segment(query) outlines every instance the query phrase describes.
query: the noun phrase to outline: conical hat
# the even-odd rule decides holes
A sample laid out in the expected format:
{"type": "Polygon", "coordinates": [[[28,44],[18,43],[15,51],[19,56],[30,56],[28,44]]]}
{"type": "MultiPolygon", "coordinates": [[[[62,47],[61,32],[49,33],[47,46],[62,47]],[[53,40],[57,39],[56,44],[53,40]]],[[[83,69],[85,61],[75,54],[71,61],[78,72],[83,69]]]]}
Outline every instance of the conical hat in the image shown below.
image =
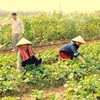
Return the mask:
{"type": "Polygon", "coordinates": [[[31,45],[33,43],[24,38],[22,38],[17,44],[16,46],[18,46],[26,44],[30,44],[31,45]]]}
{"type": "Polygon", "coordinates": [[[79,42],[84,44],[85,43],[86,43],[84,39],[83,40],[82,36],[78,36],[78,37],[72,39],[72,41],[74,41],[79,42]]]}

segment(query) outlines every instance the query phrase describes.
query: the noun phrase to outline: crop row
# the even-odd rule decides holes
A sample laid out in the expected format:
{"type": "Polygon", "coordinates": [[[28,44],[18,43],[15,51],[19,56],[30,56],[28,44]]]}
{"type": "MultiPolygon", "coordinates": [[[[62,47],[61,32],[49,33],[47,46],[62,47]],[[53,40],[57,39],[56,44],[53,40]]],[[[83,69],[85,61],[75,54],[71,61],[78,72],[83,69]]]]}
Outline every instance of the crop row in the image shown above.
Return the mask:
{"type": "MultiPolygon", "coordinates": [[[[84,65],[76,59],[72,60],[74,61],[69,60],[64,62],[60,62],[59,59],[57,52],[58,52],[58,49],[52,50],[54,51],[49,50],[44,52],[45,53],[40,52],[37,54],[43,58],[43,64],[37,67],[33,66],[27,66],[23,69],[22,73],[18,73],[16,70],[16,63],[17,58],[16,54],[12,54],[11,56],[10,54],[3,56],[1,53],[0,56],[0,92],[1,96],[3,96],[7,93],[13,93],[20,92],[21,93],[25,85],[27,84],[27,85],[38,89],[32,91],[32,96],[33,98],[37,98],[40,100],[45,100],[45,98],[47,98],[44,91],[39,91],[40,89],[54,87],[64,86],[65,90],[63,94],[62,93],[64,99],[62,99],[58,98],[56,94],[51,94],[48,100],[85,100],[83,99],[90,100],[100,100],[97,98],[100,98],[100,84],[99,86],[100,80],[100,43],[98,42],[99,43],[94,43],[82,46],[80,50],[79,49],[80,52],[83,56],[86,61],[86,64],[84,65]]],[[[34,99],[32,100],[36,100],[38,99],[34,99]]],[[[6,99],[3,99],[3,100],[7,100],[6,99]]],[[[7,99],[8,100],[10,100],[11,99],[7,99]]],[[[16,100],[18,99],[13,99],[16,100]]]]}
{"type": "MultiPolygon", "coordinates": [[[[25,37],[29,39],[29,40],[33,42],[33,44],[47,44],[54,43],[56,41],[68,40],[76,36],[81,35],[86,39],[94,38],[95,39],[100,38],[100,22],[99,24],[100,18],[100,13],[98,12],[93,13],[95,14],[79,14],[77,13],[66,15],[61,12],[55,12],[51,14],[42,13],[38,14],[32,16],[32,15],[27,17],[25,16],[20,16],[21,20],[22,19],[25,26],[25,37]]],[[[11,26],[8,25],[0,29],[0,43],[2,44],[6,44],[6,45],[11,47],[11,41],[12,35],[11,26]]],[[[1,22],[3,22],[8,21],[6,20],[10,18],[8,17],[3,19],[5,20],[1,22]]]]}

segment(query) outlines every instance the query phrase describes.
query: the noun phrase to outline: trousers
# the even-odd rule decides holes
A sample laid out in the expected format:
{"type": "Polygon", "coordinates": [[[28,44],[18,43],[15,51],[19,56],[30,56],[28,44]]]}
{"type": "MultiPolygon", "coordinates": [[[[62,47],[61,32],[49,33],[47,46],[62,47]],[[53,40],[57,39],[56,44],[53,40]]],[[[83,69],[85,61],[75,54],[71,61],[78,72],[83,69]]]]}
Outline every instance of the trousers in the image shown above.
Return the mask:
{"type": "Polygon", "coordinates": [[[28,60],[22,62],[22,67],[26,67],[24,66],[31,64],[35,64],[37,66],[42,63],[42,59],[40,57],[39,61],[35,56],[30,57],[28,60]]]}
{"type": "Polygon", "coordinates": [[[17,52],[18,48],[16,46],[16,45],[18,42],[18,41],[20,34],[14,34],[13,39],[12,37],[12,42],[13,50],[14,48],[17,52]]]}

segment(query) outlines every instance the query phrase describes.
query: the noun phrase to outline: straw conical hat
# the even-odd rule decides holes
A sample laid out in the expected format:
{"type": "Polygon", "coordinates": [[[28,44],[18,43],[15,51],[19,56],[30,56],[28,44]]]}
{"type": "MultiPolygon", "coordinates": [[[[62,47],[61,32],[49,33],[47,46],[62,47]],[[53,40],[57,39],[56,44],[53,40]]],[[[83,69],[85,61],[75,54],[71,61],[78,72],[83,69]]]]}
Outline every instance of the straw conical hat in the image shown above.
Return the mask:
{"type": "Polygon", "coordinates": [[[18,46],[26,44],[30,44],[31,45],[33,43],[24,38],[22,38],[17,44],[16,46],[18,46]]]}
{"type": "Polygon", "coordinates": [[[79,42],[84,44],[85,43],[86,43],[84,39],[83,40],[82,36],[78,36],[78,37],[72,39],[72,41],[74,41],[79,42]]]}

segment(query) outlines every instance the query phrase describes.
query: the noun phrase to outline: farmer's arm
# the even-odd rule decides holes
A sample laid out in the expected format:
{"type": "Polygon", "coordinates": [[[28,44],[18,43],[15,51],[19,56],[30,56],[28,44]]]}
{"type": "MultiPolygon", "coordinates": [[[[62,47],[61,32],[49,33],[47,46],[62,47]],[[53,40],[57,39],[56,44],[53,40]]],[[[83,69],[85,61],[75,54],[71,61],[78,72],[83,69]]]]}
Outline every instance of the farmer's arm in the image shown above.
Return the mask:
{"type": "Polygon", "coordinates": [[[79,55],[78,58],[84,65],[86,63],[84,59],[79,55]]]}
{"type": "Polygon", "coordinates": [[[79,54],[75,46],[72,46],[71,48],[74,53],[74,56],[78,58],[82,63],[85,63],[85,60],[81,57],[80,52],[79,54]]]}
{"type": "Polygon", "coordinates": [[[22,59],[21,54],[22,53],[18,52],[18,56],[17,65],[17,71],[20,72],[21,72],[22,63],[22,59]]]}
{"type": "Polygon", "coordinates": [[[11,24],[12,20],[8,20],[10,21],[0,24],[0,26],[3,26],[11,24]]]}
{"type": "Polygon", "coordinates": [[[22,30],[22,34],[24,34],[24,25],[22,21],[23,20],[20,20],[21,30],[22,30]]]}

